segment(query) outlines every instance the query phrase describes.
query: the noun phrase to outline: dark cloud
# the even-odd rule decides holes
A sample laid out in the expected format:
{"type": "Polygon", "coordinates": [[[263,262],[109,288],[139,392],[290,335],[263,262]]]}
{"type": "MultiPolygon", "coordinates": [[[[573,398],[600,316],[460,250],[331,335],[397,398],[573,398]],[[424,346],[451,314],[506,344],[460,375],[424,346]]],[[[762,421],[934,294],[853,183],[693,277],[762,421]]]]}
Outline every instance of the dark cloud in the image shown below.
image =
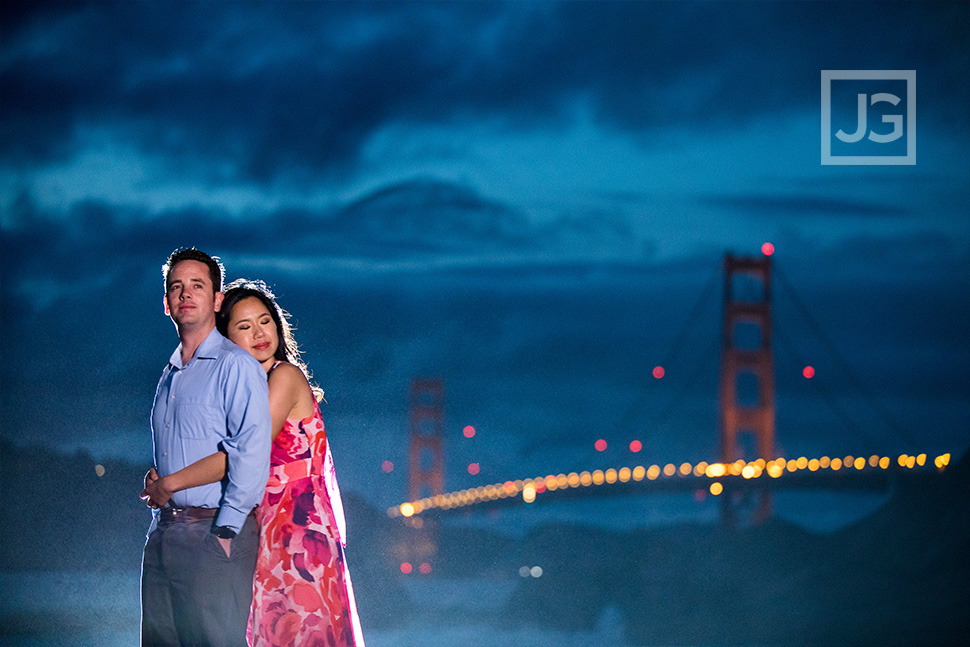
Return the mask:
{"type": "Polygon", "coordinates": [[[441,251],[468,252],[506,248],[532,248],[535,242],[528,219],[509,207],[487,200],[466,187],[439,181],[418,179],[378,189],[340,209],[336,216],[326,224],[329,232],[343,232],[358,239],[387,244],[408,246],[413,251],[428,247],[441,251]]]}
{"type": "Polygon", "coordinates": [[[238,216],[220,208],[194,207],[157,212],[88,199],[68,207],[63,214],[44,213],[27,192],[12,202],[4,243],[14,287],[19,278],[30,275],[67,285],[79,276],[101,276],[114,267],[140,273],[137,266],[147,258],[160,257],[152,262],[152,274],[172,249],[191,245],[223,255],[278,259],[289,266],[305,261],[307,273],[327,258],[364,272],[390,267],[393,271],[428,270],[436,266],[448,271],[465,272],[481,265],[522,267],[567,266],[573,263],[635,261],[644,258],[627,222],[599,213],[565,215],[537,225],[511,206],[485,197],[466,186],[421,178],[379,187],[348,202],[322,210],[288,207],[238,216]],[[71,259],[51,264],[49,258],[71,259]],[[106,268],[105,257],[113,262],[106,268]]]}
{"type": "Polygon", "coordinates": [[[591,3],[318,3],[246,4],[43,3],[35,9],[8,9],[0,77],[0,136],[7,165],[46,163],[70,156],[95,129],[175,160],[179,169],[192,159],[217,161],[220,171],[188,167],[213,182],[236,179],[319,182],[351,172],[368,137],[387,124],[466,125],[484,121],[514,130],[538,126],[556,129],[570,116],[577,101],[588,101],[604,124],[639,133],[681,125],[723,128],[725,120],[755,123],[765,115],[803,111],[817,103],[819,69],[918,69],[921,91],[947,100],[920,106],[931,118],[923,123],[966,130],[967,72],[968,7],[962,3],[786,3],[698,4],[619,2],[591,3]]]}
{"type": "Polygon", "coordinates": [[[853,217],[879,219],[903,218],[912,215],[908,210],[889,203],[868,202],[811,195],[759,195],[737,195],[705,196],[698,199],[700,204],[723,207],[740,212],[746,215],[777,218],[784,218],[792,216],[810,216],[826,218],[838,218],[853,217]]]}

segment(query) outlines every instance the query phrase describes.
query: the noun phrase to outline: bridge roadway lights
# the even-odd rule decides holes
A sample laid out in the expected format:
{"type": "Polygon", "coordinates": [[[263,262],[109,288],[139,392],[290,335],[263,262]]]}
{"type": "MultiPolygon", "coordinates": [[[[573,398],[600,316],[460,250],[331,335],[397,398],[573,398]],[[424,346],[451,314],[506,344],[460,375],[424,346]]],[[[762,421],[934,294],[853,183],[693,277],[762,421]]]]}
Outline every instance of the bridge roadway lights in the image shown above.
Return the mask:
{"type": "Polygon", "coordinates": [[[645,479],[586,486],[565,487],[537,492],[533,503],[524,502],[521,489],[501,498],[485,499],[463,505],[443,506],[431,506],[421,509],[412,502],[393,507],[388,510],[389,517],[403,517],[407,523],[422,517],[429,520],[445,516],[475,514],[494,509],[509,508],[619,496],[642,496],[660,494],[687,493],[701,491],[707,493],[712,483],[721,483],[724,489],[718,498],[736,493],[769,493],[775,491],[812,490],[890,492],[897,483],[924,480],[935,477],[942,468],[934,469],[928,465],[923,469],[912,469],[894,464],[887,468],[867,468],[861,470],[849,467],[838,470],[785,472],[775,479],[765,474],[755,478],[746,478],[740,475],[727,475],[714,478],[704,475],[676,475],[653,480],[645,479]],[[409,515],[401,515],[401,506],[411,506],[409,515]]]}

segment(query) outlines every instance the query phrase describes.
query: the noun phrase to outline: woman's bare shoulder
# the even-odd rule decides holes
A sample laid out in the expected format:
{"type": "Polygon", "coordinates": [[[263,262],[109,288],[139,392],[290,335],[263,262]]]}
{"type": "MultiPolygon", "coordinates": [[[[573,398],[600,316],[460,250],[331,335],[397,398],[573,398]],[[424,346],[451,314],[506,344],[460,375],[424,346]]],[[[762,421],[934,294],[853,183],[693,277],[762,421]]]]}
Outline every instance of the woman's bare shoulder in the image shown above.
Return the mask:
{"type": "Polygon", "coordinates": [[[285,388],[295,388],[307,386],[308,382],[302,371],[296,366],[284,361],[277,365],[270,373],[268,379],[270,385],[285,388]]]}

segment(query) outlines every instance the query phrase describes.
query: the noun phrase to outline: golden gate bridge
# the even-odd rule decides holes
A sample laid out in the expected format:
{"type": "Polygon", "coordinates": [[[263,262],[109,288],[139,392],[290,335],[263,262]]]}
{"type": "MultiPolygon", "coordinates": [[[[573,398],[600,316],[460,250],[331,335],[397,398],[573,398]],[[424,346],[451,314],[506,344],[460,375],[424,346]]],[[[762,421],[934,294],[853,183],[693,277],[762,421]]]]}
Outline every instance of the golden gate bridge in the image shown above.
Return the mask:
{"type": "MultiPolygon", "coordinates": [[[[723,522],[736,523],[739,512],[748,511],[755,523],[771,516],[771,493],[776,490],[809,489],[888,491],[895,481],[922,478],[945,470],[951,459],[950,453],[880,454],[788,457],[775,454],[775,404],[772,308],[772,247],[766,242],[761,257],[725,255],[723,262],[723,310],[718,397],[718,430],[721,454],[710,462],[636,464],[528,477],[447,492],[444,488],[444,388],[440,378],[417,378],[412,381],[410,396],[409,500],[386,510],[389,517],[400,518],[413,527],[422,528],[424,518],[436,518],[454,512],[526,505],[586,497],[691,492],[720,497],[723,522]],[[745,459],[739,439],[753,436],[757,456],[745,459]]],[[[837,352],[797,296],[794,302],[824,343],[837,352]]],[[[914,444],[878,405],[876,410],[911,448],[914,444]]],[[[847,367],[848,376],[865,395],[861,380],[847,367]]],[[[790,344],[779,338],[792,356],[798,356],[790,344]]],[[[662,364],[652,372],[655,378],[663,377],[662,364]]],[[[811,378],[812,366],[804,367],[805,378],[811,378]]],[[[673,346],[683,345],[683,334],[673,346]]],[[[786,282],[782,283],[793,294],[793,288],[786,282]]]]}

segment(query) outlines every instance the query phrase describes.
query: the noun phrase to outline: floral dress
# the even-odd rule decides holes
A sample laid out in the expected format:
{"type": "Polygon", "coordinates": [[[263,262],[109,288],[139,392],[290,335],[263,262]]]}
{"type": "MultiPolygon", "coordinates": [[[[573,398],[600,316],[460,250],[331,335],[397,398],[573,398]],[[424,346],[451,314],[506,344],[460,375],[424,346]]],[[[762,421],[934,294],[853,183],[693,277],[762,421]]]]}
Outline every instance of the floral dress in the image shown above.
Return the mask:
{"type": "Polygon", "coordinates": [[[257,510],[261,534],[254,581],[254,595],[247,636],[251,647],[364,647],[355,602],[343,550],[344,525],[343,513],[322,417],[315,401],[313,415],[302,420],[287,419],[272,446],[269,480],[263,500],[257,510]]]}

